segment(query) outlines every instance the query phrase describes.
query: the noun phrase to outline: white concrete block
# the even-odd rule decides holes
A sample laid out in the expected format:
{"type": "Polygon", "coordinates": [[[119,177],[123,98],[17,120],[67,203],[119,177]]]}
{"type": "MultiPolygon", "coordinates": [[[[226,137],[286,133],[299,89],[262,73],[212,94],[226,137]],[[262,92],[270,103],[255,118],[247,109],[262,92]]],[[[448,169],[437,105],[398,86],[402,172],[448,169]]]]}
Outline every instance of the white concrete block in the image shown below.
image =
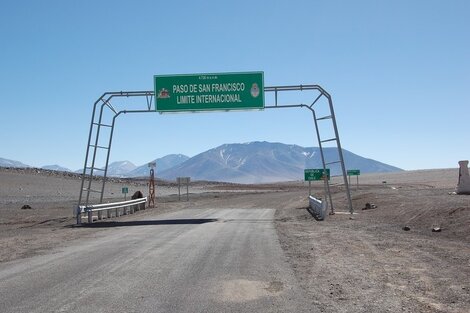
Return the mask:
{"type": "Polygon", "coordinates": [[[459,161],[459,179],[457,187],[457,194],[470,194],[470,177],[468,167],[469,162],[470,161],[467,160],[463,161],[459,161]]]}

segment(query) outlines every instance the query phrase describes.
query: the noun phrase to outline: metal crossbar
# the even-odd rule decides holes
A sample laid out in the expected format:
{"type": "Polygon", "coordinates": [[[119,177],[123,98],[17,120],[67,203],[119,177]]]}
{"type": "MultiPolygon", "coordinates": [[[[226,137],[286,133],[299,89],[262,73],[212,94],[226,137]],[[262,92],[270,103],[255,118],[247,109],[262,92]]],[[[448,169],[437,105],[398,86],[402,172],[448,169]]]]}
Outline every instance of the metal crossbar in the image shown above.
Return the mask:
{"type": "Polygon", "coordinates": [[[329,162],[325,163],[325,165],[329,165],[338,164],[342,162],[340,161],[332,161],[334,162],[329,162]]]}
{"type": "Polygon", "coordinates": [[[317,121],[329,119],[333,118],[332,117],[330,114],[329,116],[325,116],[320,118],[317,118],[317,121]]]}
{"type": "Polygon", "coordinates": [[[112,127],[112,125],[103,124],[93,123],[93,125],[97,126],[108,127],[112,127]]]}
{"type": "Polygon", "coordinates": [[[98,148],[103,149],[109,149],[109,147],[99,146],[91,145],[90,147],[98,148]]]}
{"type": "Polygon", "coordinates": [[[83,188],[83,191],[91,192],[96,193],[100,193],[100,195],[102,191],[101,190],[97,190],[91,189],[83,188]]]}
{"type": "Polygon", "coordinates": [[[323,143],[335,141],[338,139],[336,138],[332,138],[330,139],[322,140],[321,143],[323,143]]]}

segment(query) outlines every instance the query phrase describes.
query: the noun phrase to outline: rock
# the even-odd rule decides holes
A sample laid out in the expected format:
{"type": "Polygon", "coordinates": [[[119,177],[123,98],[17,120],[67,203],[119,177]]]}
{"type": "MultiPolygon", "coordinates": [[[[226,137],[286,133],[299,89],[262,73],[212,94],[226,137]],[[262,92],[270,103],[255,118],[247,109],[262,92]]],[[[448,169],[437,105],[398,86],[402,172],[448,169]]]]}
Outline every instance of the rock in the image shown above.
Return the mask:
{"type": "Polygon", "coordinates": [[[378,207],[374,204],[368,203],[366,203],[364,208],[361,209],[364,210],[368,210],[375,209],[378,207]]]}
{"type": "Polygon", "coordinates": [[[433,227],[432,232],[441,232],[441,228],[439,227],[433,227]]]}
{"type": "Polygon", "coordinates": [[[412,229],[408,226],[404,226],[402,229],[405,231],[409,231],[412,229]]]}
{"type": "Polygon", "coordinates": [[[28,209],[32,209],[32,207],[28,205],[24,205],[20,208],[23,210],[28,209]]]}
{"type": "Polygon", "coordinates": [[[137,191],[132,195],[131,199],[139,199],[144,197],[141,191],[137,191]]]}

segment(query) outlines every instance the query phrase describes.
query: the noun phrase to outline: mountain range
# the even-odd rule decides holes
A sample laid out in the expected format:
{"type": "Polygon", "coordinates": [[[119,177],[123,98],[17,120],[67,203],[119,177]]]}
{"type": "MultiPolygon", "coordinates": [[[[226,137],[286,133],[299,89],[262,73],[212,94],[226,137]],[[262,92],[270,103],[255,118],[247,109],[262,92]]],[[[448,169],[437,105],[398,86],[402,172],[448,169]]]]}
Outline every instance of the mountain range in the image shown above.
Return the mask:
{"type": "MultiPolygon", "coordinates": [[[[305,168],[322,168],[320,149],[316,147],[304,147],[279,143],[263,142],[252,142],[241,144],[225,144],[199,154],[191,158],[181,154],[172,154],[153,160],[157,163],[156,176],[170,181],[180,176],[189,176],[193,180],[202,180],[241,183],[263,183],[303,179],[303,173],[305,168]]],[[[365,158],[343,149],[345,165],[347,169],[359,169],[362,173],[403,171],[399,168],[370,159],[365,158]]],[[[108,164],[108,176],[127,177],[145,177],[149,175],[148,163],[138,166],[129,161],[119,161],[108,164]]],[[[338,150],[334,148],[323,148],[325,163],[333,162],[326,167],[330,169],[333,176],[341,173],[340,163],[333,163],[339,160],[338,150]]],[[[0,158],[0,166],[5,167],[30,167],[20,162],[0,158]]],[[[64,171],[71,171],[58,165],[49,165],[42,168],[64,171]]]]}
{"type": "MultiPolygon", "coordinates": [[[[189,176],[195,180],[222,181],[240,183],[265,183],[303,179],[304,168],[322,168],[320,149],[316,147],[303,147],[296,145],[288,145],[280,143],[260,142],[252,142],[243,144],[226,144],[199,154],[172,168],[158,173],[158,177],[169,180],[173,180],[179,176],[189,176]]],[[[360,169],[361,173],[402,171],[401,169],[373,160],[364,158],[343,149],[344,160],[347,169],[360,169]]],[[[339,156],[337,148],[324,148],[325,163],[339,161],[339,156]]],[[[326,167],[331,169],[331,175],[337,175],[341,173],[340,163],[335,163],[326,167]]]]}
{"type": "MultiPolygon", "coordinates": [[[[165,171],[178,165],[188,160],[189,158],[188,156],[180,154],[171,154],[161,158],[153,160],[157,165],[156,171],[160,172],[165,171]]],[[[149,169],[148,164],[144,164],[144,165],[137,167],[128,173],[127,176],[132,177],[140,177],[149,175],[149,169]]]]}
{"type": "Polygon", "coordinates": [[[41,167],[43,169],[57,171],[67,172],[71,172],[71,170],[65,167],[63,167],[59,165],[46,165],[41,167]]]}
{"type": "Polygon", "coordinates": [[[19,168],[30,167],[30,166],[18,161],[11,160],[2,158],[0,158],[0,166],[3,167],[14,167],[19,168]]]}

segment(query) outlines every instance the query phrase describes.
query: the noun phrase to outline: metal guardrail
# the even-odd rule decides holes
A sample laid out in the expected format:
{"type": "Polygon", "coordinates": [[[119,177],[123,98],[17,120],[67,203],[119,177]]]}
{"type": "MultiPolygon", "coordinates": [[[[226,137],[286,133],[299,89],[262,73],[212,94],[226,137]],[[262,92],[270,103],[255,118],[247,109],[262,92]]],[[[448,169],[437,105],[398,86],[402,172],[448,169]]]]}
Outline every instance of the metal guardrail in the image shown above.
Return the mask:
{"type": "Polygon", "coordinates": [[[324,220],[324,219],[326,215],[327,208],[326,201],[323,201],[312,196],[309,196],[309,210],[311,214],[313,214],[316,219],[320,220],[324,220]]]}
{"type": "Polygon", "coordinates": [[[78,206],[76,209],[77,224],[81,224],[81,215],[87,212],[88,218],[88,223],[93,223],[93,213],[98,211],[98,220],[102,220],[102,212],[107,210],[107,218],[111,218],[113,214],[112,210],[115,210],[114,215],[116,217],[123,215],[132,214],[136,211],[143,209],[145,209],[145,205],[147,201],[147,197],[136,199],[126,201],[110,203],[99,204],[83,206],[78,206]]]}

